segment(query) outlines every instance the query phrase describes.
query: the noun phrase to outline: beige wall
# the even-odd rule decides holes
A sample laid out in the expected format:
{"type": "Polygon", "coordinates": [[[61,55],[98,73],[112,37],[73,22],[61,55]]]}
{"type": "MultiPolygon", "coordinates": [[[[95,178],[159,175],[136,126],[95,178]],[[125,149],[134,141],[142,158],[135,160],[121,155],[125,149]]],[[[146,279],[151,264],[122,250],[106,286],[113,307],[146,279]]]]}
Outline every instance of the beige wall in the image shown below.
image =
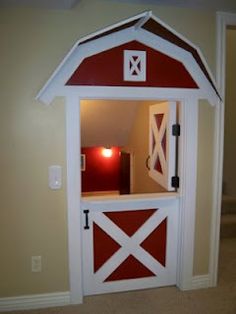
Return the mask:
{"type": "Polygon", "coordinates": [[[199,101],[199,118],[198,141],[198,162],[197,185],[196,213],[195,236],[194,266],[193,271],[194,275],[204,274],[208,273],[209,256],[210,242],[210,227],[211,219],[212,197],[212,186],[213,166],[212,161],[214,154],[213,150],[214,130],[214,116],[215,108],[209,105],[209,103],[205,101],[199,101]]]}
{"type": "Polygon", "coordinates": [[[153,104],[157,103],[157,101],[145,101],[140,103],[136,114],[135,121],[131,130],[128,145],[124,149],[131,153],[133,157],[133,193],[156,193],[166,191],[158,184],[148,175],[148,171],[146,167],[146,160],[149,154],[149,106],[153,104]]]}
{"type": "Polygon", "coordinates": [[[226,33],[226,83],[225,106],[225,121],[224,154],[224,164],[223,171],[224,193],[232,196],[236,196],[236,186],[235,182],[236,172],[235,162],[236,150],[235,138],[236,130],[236,73],[236,29],[228,29],[226,33]]]}
{"type": "MultiPolygon", "coordinates": [[[[103,0],[82,0],[76,9],[69,11],[18,9],[0,9],[0,36],[1,40],[0,61],[0,110],[1,176],[0,245],[1,249],[0,268],[0,297],[69,290],[68,279],[66,204],[65,151],[65,132],[64,105],[62,101],[57,101],[50,107],[46,107],[35,101],[34,97],[67,52],[78,38],[91,32],[147,9],[152,9],[154,13],[181,33],[186,36],[201,48],[214,72],[215,56],[215,17],[214,12],[177,8],[126,4],[103,0]],[[52,164],[59,164],[63,166],[63,189],[59,191],[48,190],[47,175],[47,167],[52,164]],[[30,266],[30,259],[31,255],[43,255],[43,273],[31,273],[30,266]]],[[[209,202],[203,202],[197,214],[197,231],[195,257],[195,273],[199,274],[206,270],[208,250],[204,245],[206,239],[199,236],[204,228],[208,228],[205,219],[205,211],[209,212],[209,202]]]]}

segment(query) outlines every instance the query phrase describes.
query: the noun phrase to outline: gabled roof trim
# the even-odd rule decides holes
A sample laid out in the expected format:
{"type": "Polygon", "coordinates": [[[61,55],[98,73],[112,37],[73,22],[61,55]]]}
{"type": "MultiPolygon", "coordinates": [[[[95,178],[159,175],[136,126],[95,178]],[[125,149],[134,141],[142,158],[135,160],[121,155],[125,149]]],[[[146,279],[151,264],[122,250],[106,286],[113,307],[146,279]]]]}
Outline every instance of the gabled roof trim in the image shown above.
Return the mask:
{"type": "Polygon", "coordinates": [[[78,41],[78,45],[80,45],[96,39],[98,39],[104,36],[110,35],[110,34],[133,26],[135,30],[142,27],[152,16],[152,11],[145,11],[145,12],[115,24],[106,28],[95,33],[93,33],[85,37],[78,41]]]}
{"type": "Polygon", "coordinates": [[[173,43],[183,49],[191,53],[201,69],[209,81],[219,98],[221,98],[218,91],[216,87],[216,83],[206,61],[198,47],[197,47],[183,36],[178,33],[156,17],[152,15],[143,26],[142,28],[148,31],[173,43]],[[155,30],[155,27],[158,27],[158,31],[155,30]]]}
{"type": "Polygon", "coordinates": [[[78,47],[89,42],[112,34],[130,28],[135,30],[142,29],[159,37],[169,42],[190,53],[196,62],[208,81],[217,96],[221,101],[221,97],[216,87],[216,83],[204,57],[198,47],[184,37],[152,14],[152,11],[147,11],[107,27],[103,29],[88,35],[78,40],[73,46],[61,63],[53,73],[50,78],[41,90],[36,97],[36,99],[43,99],[43,96],[47,89],[51,84],[53,80],[64,66],[70,57],[78,47]],[[159,32],[154,29],[158,26],[159,32]]]}
{"type": "Polygon", "coordinates": [[[201,69],[209,81],[216,93],[219,98],[221,98],[218,91],[216,87],[216,83],[204,57],[198,47],[184,37],[152,14],[152,11],[147,11],[130,19],[116,24],[110,27],[105,31],[99,31],[99,33],[95,35],[91,34],[86,40],[80,41],[80,45],[107,35],[112,33],[129,27],[134,26],[135,29],[142,28],[156,35],[174,43],[175,44],[191,53],[201,69]],[[158,31],[154,30],[158,27],[158,31]]]}
{"type": "Polygon", "coordinates": [[[74,44],[68,53],[64,58],[60,64],[52,74],[48,81],[47,82],[36,96],[36,100],[40,100],[41,96],[46,90],[49,85],[50,85],[54,78],[62,68],[66,62],[70,57],[76,49],[77,47],[83,43],[90,41],[96,38],[97,39],[101,37],[105,36],[114,32],[114,28],[118,32],[118,28],[123,29],[127,28],[129,23],[130,24],[135,24],[143,18],[147,16],[153,15],[151,11],[146,11],[134,16],[127,19],[111,25],[103,29],[97,31],[81,38],[74,44]]]}

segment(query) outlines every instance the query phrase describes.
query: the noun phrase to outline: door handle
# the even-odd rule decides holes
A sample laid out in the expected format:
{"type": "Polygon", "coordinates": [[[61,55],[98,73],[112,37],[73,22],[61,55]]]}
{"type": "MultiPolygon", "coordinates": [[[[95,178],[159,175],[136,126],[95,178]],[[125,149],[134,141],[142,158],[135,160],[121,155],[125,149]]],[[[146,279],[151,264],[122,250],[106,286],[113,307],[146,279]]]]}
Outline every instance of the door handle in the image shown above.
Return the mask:
{"type": "Polygon", "coordinates": [[[149,162],[150,160],[150,155],[148,155],[148,157],[146,159],[145,164],[147,169],[150,170],[149,162]]]}
{"type": "Polygon", "coordinates": [[[83,212],[85,215],[85,222],[84,229],[87,230],[89,229],[89,216],[88,218],[89,210],[87,209],[85,210],[83,210],[83,212]]]}

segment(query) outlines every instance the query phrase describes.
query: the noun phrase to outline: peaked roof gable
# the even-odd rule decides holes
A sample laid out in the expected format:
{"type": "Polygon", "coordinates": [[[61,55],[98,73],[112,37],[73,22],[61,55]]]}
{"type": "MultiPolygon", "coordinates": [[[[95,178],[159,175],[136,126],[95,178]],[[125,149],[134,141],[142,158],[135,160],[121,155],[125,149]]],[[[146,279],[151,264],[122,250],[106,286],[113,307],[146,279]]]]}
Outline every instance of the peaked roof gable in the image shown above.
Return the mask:
{"type": "MultiPolygon", "coordinates": [[[[50,103],[57,94],[53,95],[51,88],[53,84],[61,85],[66,83],[76,69],[73,65],[69,71],[65,71],[66,66],[71,63],[70,60],[78,49],[82,52],[82,48],[88,46],[88,48],[84,50],[89,52],[89,47],[91,48],[91,42],[96,42],[100,41],[108,36],[115,34],[117,40],[119,34],[126,30],[134,30],[138,34],[142,34],[142,32],[146,32],[149,34],[165,41],[172,45],[176,46],[180,50],[191,55],[196,64],[193,69],[196,70],[196,65],[197,65],[211,89],[210,95],[215,94],[215,99],[220,98],[219,92],[217,90],[215,82],[210,70],[203,56],[198,48],[185,38],[159,19],[154,16],[150,10],[146,12],[142,13],[123,21],[89,35],[78,40],[48,81],[39,93],[36,98],[42,100],[43,102],[50,103]],[[67,77],[64,77],[64,80],[60,79],[55,80],[61,72],[67,73],[67,77]],[[57,81],[55,84],[54,80],[57,81]]],[[[114,47],[126,42],[136,39],[137,35],[132,38],[132,36],[126,40],[116,41],[118,42],[112,46],[114,47]]],[[[83,55],[83,57],[77,58],[77,68],[86,56],[83,55]]],[[[99,50],[92,53],[87,53],[88,56],[94,54],[99,53],[99,50]]],[[[102,51],[108,49],[108,47],[100,50],[102,51]]],[[[185,60],[179,60],[184,63],[185,63],[185,60]]],[[[204,95],[207,94],[205,91],[204,95]]]]}
{"type": "Polygon", "coordinates": [[[129,41],[128,43],[112,48],[84,59],[66,83],[67,86],[117,86],[150,87],[179,88],[189,88],[198,89],[198,86],[182,63],[164,54],[137,41],[129,41]],[[142,52],[145,51],[145,56],[147,60],[145,68],[145,79],[136,81],[132,81],[124,80],[124,69],[125,65],[123,65],[124,54],[132,52],[133,56],[128,61],[128,67],[132,68],[134,76],[138,77],[138,74],[141,70],[141,56],[139,52],[142,52]]]}

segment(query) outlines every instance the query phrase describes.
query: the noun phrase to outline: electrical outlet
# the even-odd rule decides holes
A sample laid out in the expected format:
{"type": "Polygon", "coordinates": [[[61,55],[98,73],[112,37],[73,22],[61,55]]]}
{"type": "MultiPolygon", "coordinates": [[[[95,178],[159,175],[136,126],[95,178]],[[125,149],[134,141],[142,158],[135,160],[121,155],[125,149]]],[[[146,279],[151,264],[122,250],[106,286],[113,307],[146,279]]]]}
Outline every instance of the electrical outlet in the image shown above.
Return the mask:
{"type": "Polygon", "coordinates": [[[42,270],[42,257],[40,256],[32,256],[31,259],[31,271],[34,272],[41,272],[42,270]]]}

